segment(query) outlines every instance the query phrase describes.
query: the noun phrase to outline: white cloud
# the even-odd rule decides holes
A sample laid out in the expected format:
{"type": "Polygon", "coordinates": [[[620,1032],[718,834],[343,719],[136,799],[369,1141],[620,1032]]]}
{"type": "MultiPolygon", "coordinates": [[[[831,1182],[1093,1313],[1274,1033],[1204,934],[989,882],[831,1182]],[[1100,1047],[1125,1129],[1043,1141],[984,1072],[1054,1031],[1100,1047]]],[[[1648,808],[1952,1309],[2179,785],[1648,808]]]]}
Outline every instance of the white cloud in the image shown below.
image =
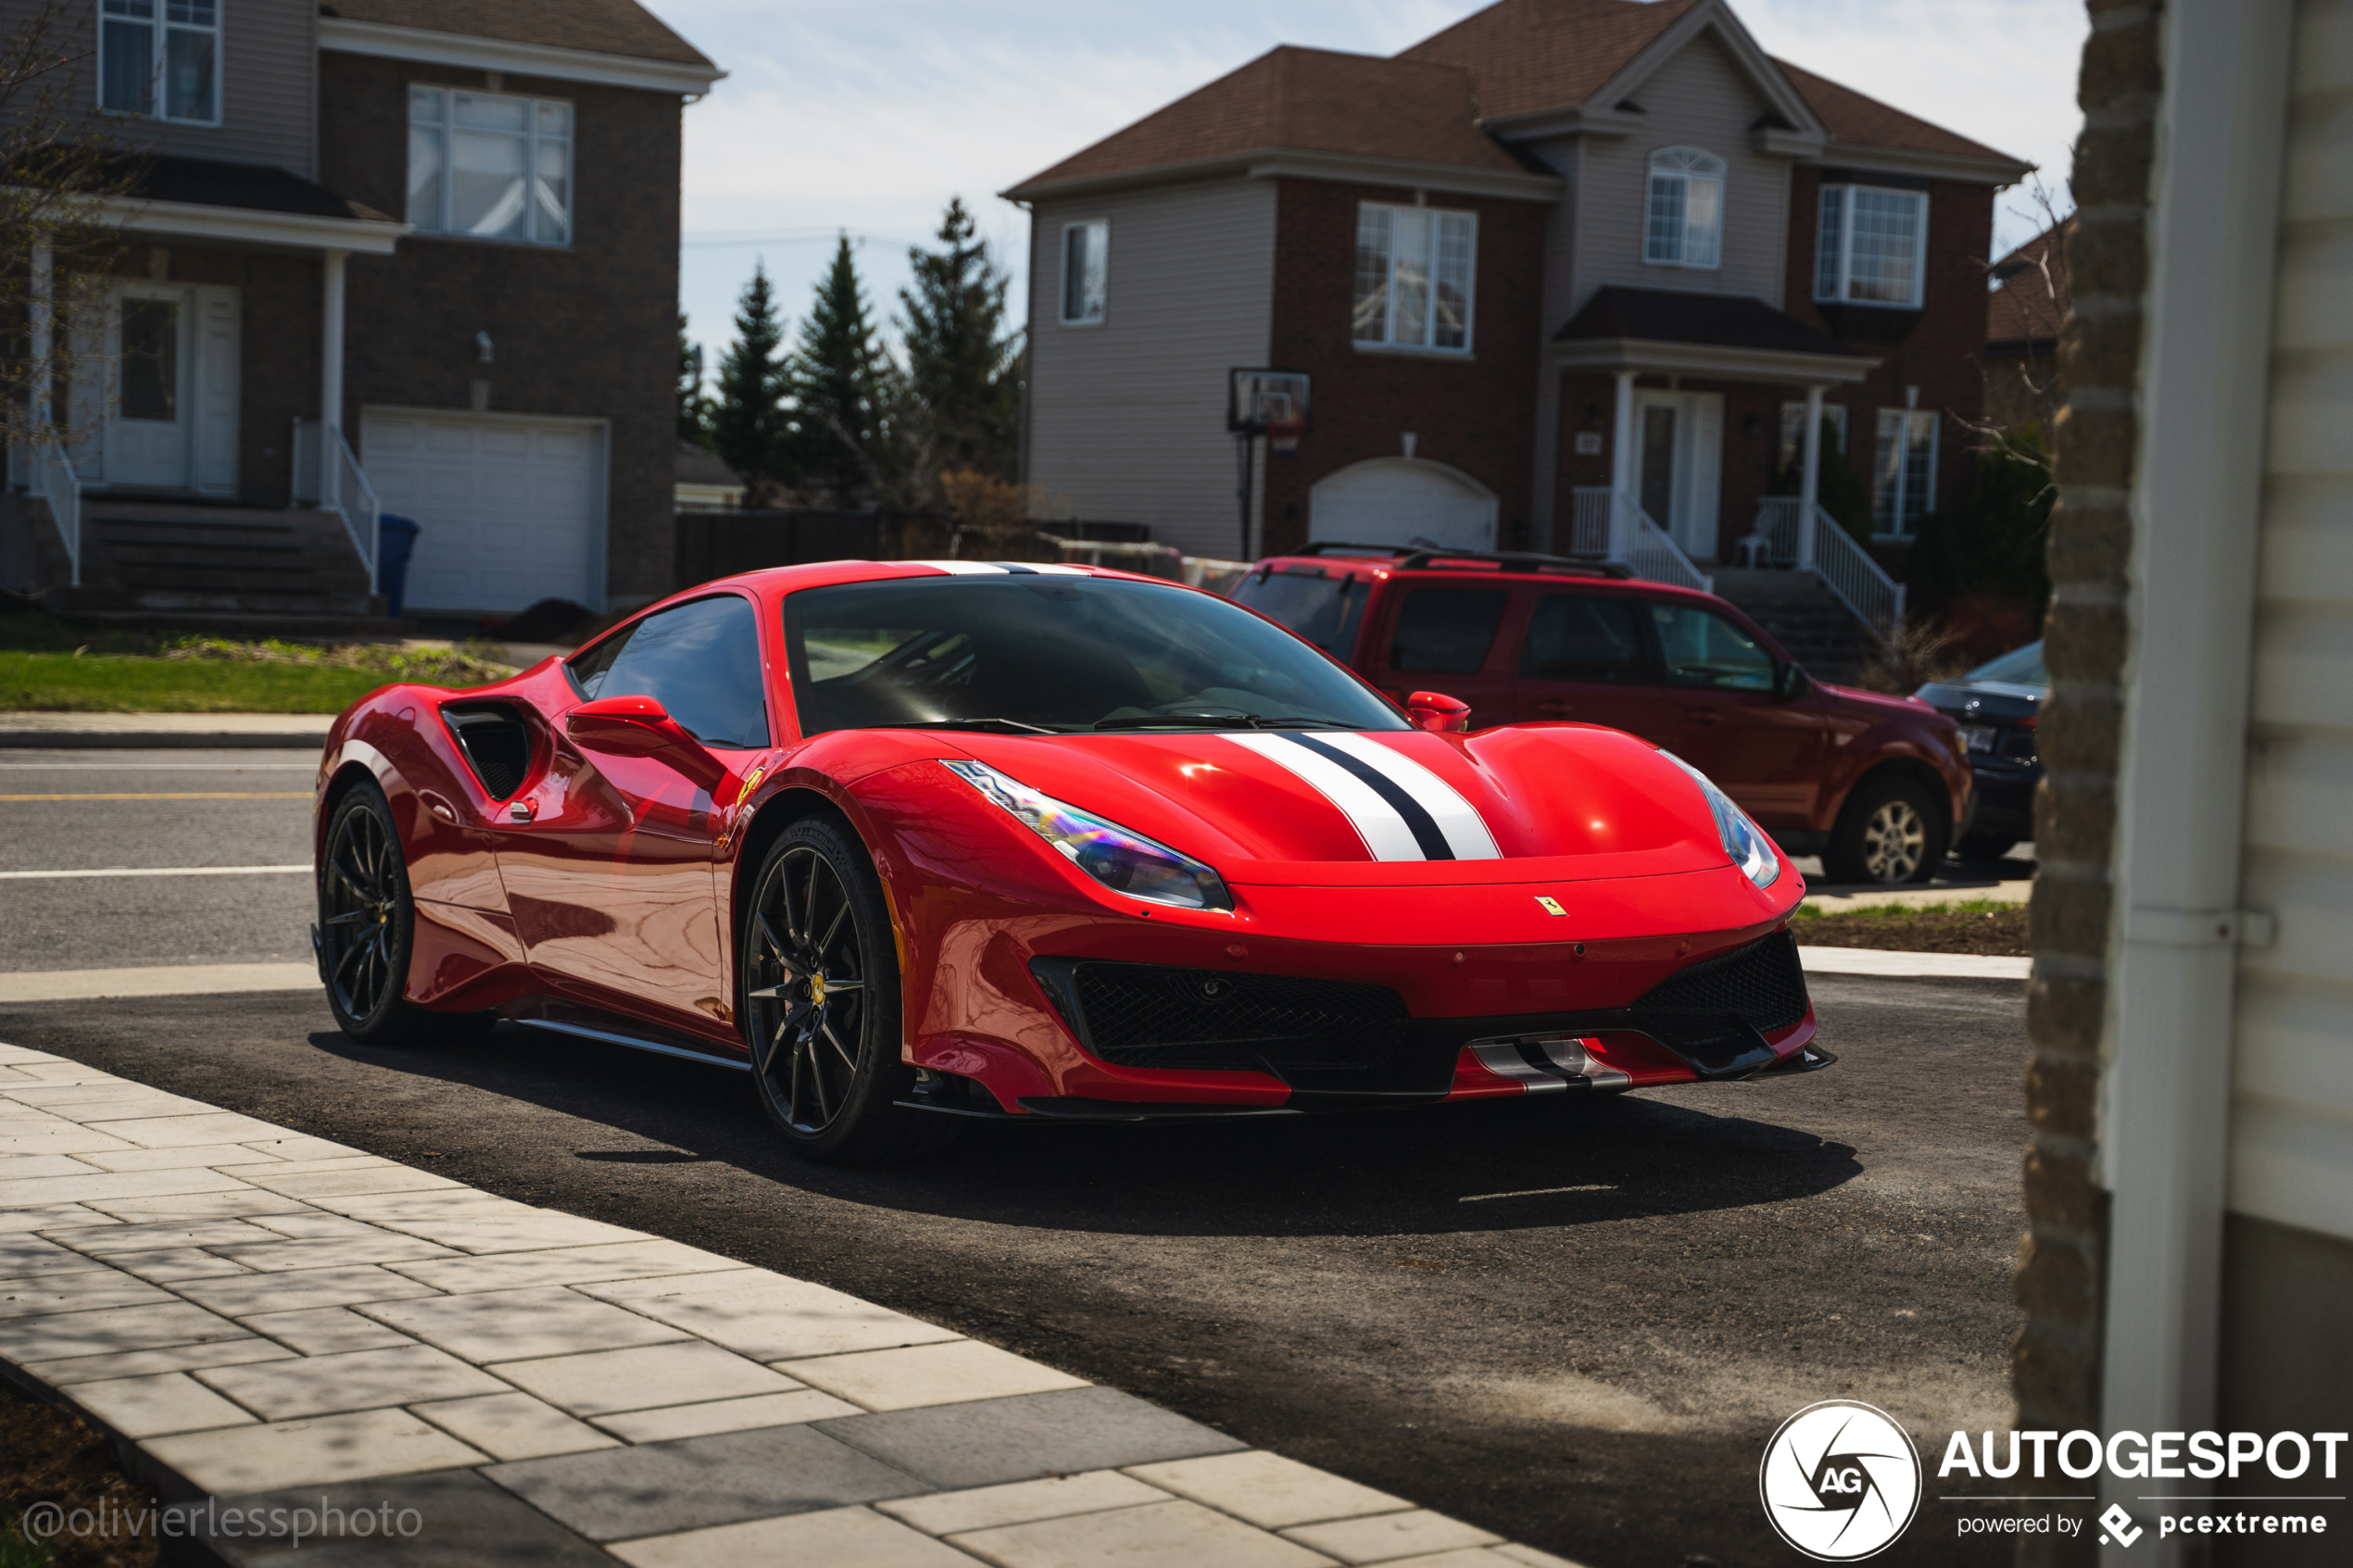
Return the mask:
{"type": "MultiPolygon", "coordinates": [[[[904,246],[927,239],[950,194],[962,194],[1003,258],[1018,271],[1026,262],[1026,218],[992,194],[1281,43],[1391,53],[1478,8],[1465,0],[1192,0],[1185,6],[1122,6],[1070,0],[651,0],[660,14],[731,73],[686,116],[683,221],[688,236],[785,234],[755,243],[690,244],[683,254],[682,299],[699,338],[719,345],[755,257],[764,257],[787,315],[798,318],[839,228],[863,238],[859,260],[880,315],[888,315],[905,276],[904,246]]],[[[1770,51],[2000,149],[2039,162],[2061,183],[2078,117],[2072,103],[2076,60],[2086,24],[2079,0],[1738,0],[1739,14],[1770,51]]],[[[2032,231],[2023,218],[2005,217],[2001,232],[2012,242],[2032,231]]]]}

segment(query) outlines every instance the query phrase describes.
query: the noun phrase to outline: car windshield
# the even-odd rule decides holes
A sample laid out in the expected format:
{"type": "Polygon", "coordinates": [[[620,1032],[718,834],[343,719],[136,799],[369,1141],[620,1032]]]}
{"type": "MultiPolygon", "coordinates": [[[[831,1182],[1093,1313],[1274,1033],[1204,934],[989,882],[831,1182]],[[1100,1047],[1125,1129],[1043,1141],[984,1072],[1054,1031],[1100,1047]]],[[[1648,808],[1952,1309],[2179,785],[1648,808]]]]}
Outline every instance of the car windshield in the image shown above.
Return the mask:
{"type": "Polygon", "coordinates": [[[1231,591],[1232,599],[1286,626],[1299,636],[1337,658],[1346,659],[1353,649],[1369,585],[1347,574],[1327,575],[1321,567],[1266,567],[1248,574],[1231,591]]]}
{"type": "Polygon", "coordinates": [[[1051,733],[1299,726],[1379,730],[1406,729],[1403,720],[1365,687],[1289,634],[1221,598],[1179,588],[1077,575],[1023,573],[908,578],[807,589],[787,596],[783,613],[801,732],[910,726],[999,728],[1051,733]]]}
{"type": "Polygon", "coordinates": [[[2039,640],[1998,657],[1969,671],[1963,678],[1967,680],[2001,683],[2048,689],[2049,682],[2043,659],[2043,643],[2039,640]]]}

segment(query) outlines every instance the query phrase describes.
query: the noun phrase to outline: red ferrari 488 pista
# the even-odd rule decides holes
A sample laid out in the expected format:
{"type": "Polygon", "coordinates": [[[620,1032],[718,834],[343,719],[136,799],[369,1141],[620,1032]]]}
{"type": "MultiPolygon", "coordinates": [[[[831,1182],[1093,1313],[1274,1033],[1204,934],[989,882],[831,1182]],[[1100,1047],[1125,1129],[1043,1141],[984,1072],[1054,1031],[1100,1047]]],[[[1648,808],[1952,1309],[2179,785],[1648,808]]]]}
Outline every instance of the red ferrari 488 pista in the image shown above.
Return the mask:
{"type": "Polygon", "coordinates": [[[1803,884],[1769,839],[1702,775],[1642,739],[1585,724],[1529,723],[1461,734],[1462,704],[1420,693],[1403,713],[1346,669],[1265,619],[1212,594],[1093,568],[951,562],[841,562],[744,574],[662,601],[573,654],[480,689],[383,688],[341,716],[327,740],[316,801],[320,970],[339,1024],[358,1040],[384,1043],[497,1019],[740,1067],[789,1143],[813,1158],[877,1159],[932,1148],[967,1116],[1022,1122],[1289,1113],[1741,1078],[1825,1065],[1789,923],[1803,884]]]}

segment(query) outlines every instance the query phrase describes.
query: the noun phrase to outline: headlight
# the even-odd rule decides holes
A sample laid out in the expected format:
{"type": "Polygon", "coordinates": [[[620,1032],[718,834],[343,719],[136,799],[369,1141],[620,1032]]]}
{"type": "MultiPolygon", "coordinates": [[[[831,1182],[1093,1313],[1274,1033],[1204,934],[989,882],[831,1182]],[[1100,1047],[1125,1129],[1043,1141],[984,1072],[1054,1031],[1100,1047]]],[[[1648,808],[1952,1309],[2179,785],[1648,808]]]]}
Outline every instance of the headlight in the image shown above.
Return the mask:
{"type": "Polygon", "coordinates": [[[1662,749],[1660,754],[1686,772],[1700,786],[1718,828],[1720,843],[1728,855],[1759,889],[1771,886],[1780,873],[1780,860],[1768,836],[1711,781],[1682,759],[1662,749]]]}
{"type": "Polygon", "coordinates": [[[977,761],[941,759],[943,765],[1002,807],[1097,881],[1129,897],[1189,909],[1231,910],[1233,902],[1221,878],[1212,868],[1156,842],[1046,795],[977,761]]]}

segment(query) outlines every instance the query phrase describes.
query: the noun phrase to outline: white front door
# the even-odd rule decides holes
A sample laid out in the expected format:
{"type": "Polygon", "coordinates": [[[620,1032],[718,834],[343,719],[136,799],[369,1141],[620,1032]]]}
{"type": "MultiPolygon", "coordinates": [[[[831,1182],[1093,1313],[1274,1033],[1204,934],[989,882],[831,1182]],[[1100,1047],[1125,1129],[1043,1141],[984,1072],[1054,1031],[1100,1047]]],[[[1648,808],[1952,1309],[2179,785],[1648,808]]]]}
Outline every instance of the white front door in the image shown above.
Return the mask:
{"type": "Polygon", "coordinates": [[[422,527],[407,578],[406,605],[419,608],[512,612],[551,596],[602,609],[605,439],[601,420],[373,408],[363,411],[359,459],[385,513],[407,517],[422,527]]]}
{"type": "Polygon", "coordinates": [[[193,289],[187,285],[157,283],[125,286],[111,303],[109,326],[114,371],[107,435],[107,480],[110,485],[182,489],[189,487],[193,440],[193,289]]]}
{"type": "Polygon", "coordinates": [[[241,385],[241,294],[235,286],[145,282],[116,286],[71,332],[72,362],[69,371],[73,422],[81,433],[73,457],[84,483],[233,496],[237,494],[241,385]]]}
{"type": "Polygon", "coordinates": [[[1722,394],[1636,390],[1635,400],[1636,495],[1647,514],[1693,559],[1712,560],[1718,553],[1719,478],[1723,401],[1722,394]]]}

